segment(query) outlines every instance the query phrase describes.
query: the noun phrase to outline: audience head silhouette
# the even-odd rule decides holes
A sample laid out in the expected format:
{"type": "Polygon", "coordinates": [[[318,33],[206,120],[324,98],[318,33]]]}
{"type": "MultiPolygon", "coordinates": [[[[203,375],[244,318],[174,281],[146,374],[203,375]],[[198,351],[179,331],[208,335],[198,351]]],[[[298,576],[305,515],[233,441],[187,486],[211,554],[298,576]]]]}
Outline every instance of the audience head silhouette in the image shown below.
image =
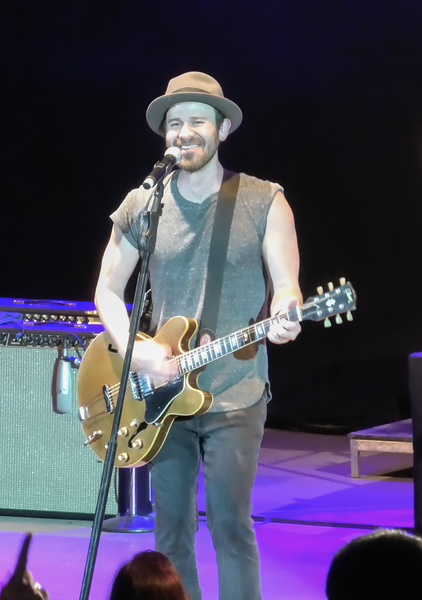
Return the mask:
{"type": "Polygon", "coordinates": [[[396,600],[401,599],[410,600],[422,598],[422,538],[410,535],[400,530],[393,530],[379,529],[369,534],[358,537],[345,544],[334,556],[330,565],[326,581],[326,595],[328,600],[396,600]]]}
{"type": "Polygon", "coordinates": [[[162,553],[149,550],[137,554],[120,568],[115,577],[113,582],[109,600],[189,600],[185,592],[178,574],[170,560],[162,553]]]}

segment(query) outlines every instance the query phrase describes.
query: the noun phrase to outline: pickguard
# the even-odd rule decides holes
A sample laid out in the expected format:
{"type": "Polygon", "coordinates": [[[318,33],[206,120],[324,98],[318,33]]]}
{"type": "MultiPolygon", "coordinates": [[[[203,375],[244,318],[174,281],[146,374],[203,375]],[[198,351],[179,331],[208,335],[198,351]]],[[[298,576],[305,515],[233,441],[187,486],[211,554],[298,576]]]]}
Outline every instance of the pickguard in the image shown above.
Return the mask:
{"type": "Polygon", "coordinates": [[[158,424],[159,420],[169,407],[173,401],[175,397],[179,395],[183,390],[185,386],[185,379],[184,377],[178,378],[171,382],[154,389],[154,393],[145,398],[145,422],[149,425],[154,424],[158,424]]]}

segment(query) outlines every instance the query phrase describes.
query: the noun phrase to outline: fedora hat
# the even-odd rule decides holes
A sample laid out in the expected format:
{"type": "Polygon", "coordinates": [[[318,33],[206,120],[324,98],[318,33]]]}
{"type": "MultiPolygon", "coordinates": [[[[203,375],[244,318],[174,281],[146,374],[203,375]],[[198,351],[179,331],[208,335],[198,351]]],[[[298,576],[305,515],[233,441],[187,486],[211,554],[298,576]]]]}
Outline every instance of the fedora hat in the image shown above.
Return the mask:
{"type": "Polygon", "coordinates": [[[224,97],[222,89],[219,83],[213,78],[205,73],[197,72],[188,72],[170,80],[167,87],[165,94],[157,98],[151,102],[147,109],[146,118],[148,124],[154,132],[164,135],[160,128],[166,113],[173,105],[184,102],[201,102],[209,105],[219,110],[227,118],[231,121],[230,133],[238,128],[242,120],[242,111],[235,103],[224,97]]]}

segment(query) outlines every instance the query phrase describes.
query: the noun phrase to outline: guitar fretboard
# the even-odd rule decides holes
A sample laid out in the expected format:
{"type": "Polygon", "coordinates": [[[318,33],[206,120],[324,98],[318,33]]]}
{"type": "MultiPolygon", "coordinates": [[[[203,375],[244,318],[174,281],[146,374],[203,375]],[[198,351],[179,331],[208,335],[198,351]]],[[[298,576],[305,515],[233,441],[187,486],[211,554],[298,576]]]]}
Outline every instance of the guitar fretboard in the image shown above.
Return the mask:
{"type": "Polygon", "coordinates": [[[180,375],[185,375],[194,370],[203,367],[212,362],[236,351],[244,347],[259,341],[266,337],[270,328],[273,323],[277,323],[286,318],[291,321],[296,321],[301,320],[301,310],[296,308],[286,313],[281,313],[275,317],[270,318],[213,341],[191,350],[177,357],[178,368],[180,375]]]}
{"type": "Polygon", "coordinates": [[[324,294],[309,298],[300,306],[249,326],[231,334],[190,350],[174,358],[178,365],[179,375],[185,375],[244,347],[257,342],[266,337],[272,324],[278,323],[283,319],[294,321],[310,320],[319,321],[355,309],[355,293],[350,284],[342,283],[342,285],[324,294]]]}

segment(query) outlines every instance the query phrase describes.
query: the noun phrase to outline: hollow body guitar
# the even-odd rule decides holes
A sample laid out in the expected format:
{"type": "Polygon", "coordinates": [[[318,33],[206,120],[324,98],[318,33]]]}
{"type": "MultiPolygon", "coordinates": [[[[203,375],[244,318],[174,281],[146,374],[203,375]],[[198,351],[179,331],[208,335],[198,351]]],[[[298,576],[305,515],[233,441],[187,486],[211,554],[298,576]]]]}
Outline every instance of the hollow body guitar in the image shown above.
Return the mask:
{"type": "MultiPolygon", "coordinates": [[[[340,313],[347,313],[347,319],[352,320],[350,311],[356,309],[356,295],[350,283],[341,280],[340,287],[329,286],[329,291],[309,298],[299,307],[252,325],[202,346],[191,349],[190,345],[198,326],[196,320],[179,316],[170,319],[160,330],[154,338],[156,342],[169,345],[172,350],[173,358],[177,363],[179,376],[173,381],[155,388],[147,375],[131,372],[124,400],[117,445],[115,466],[120,467],[142,466],[154,458],[164,443],[172,424],[177,417],[190,417],[202,415],[210,408],[213,398],[209,392],[201,390],[198,384],[199,375],[206,365],[266,337],[271,325],[285,318],[292,321],[310,320],[317,321],[326,320],[326,325],[330,324],[329,317],[336,316],[336,321],[341,322],[340,313]]],[[[100,459],[104,461],[111,434],[115,405],[119,391],[123,362],[116,350],[109,335],[104,331],[95,338],[85,353],[79,370],[78,381],[78,404],[79,416],[86,439],[85,444],[90,446],[100,459]]]]}

